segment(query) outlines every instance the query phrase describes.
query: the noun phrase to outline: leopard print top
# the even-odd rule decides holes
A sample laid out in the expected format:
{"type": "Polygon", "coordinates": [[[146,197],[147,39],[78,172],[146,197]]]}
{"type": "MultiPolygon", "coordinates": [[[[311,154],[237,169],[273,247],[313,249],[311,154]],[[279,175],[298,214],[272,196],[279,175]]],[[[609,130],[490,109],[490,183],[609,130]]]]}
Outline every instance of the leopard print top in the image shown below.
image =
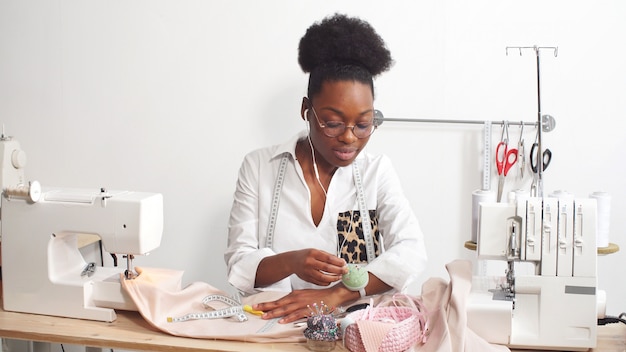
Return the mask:
{"type": "MultiPolygon", "coordinates": [[[[337,222],[338,243],[340,247],[338,250],[340,257],[344,259],[347,263],[362,264],[367,263],[367,259],[366,242],[364,236],[360,212],[361,211],[355,210],[344,212],[339,214],[337,222]]],[[[378,220],[376,210],[369,210],[370,221],[371,221],[374,250],[376,256],[380,256],[380,245],[379,241],[380,235],[378,227],[378,220]]]]}

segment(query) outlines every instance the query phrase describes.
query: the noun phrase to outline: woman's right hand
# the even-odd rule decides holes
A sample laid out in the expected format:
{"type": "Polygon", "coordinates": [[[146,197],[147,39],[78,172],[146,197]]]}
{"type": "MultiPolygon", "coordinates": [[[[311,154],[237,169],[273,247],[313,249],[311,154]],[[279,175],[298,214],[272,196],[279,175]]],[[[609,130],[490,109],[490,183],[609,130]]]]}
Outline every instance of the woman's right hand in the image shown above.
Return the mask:
{"type": "Polygon", "coordinates": [[[264,258],[258,265],[255,282],[255,287],[262,287],[273,284],[293,274],[297,275],[301,279],[307,282],[322,286],[327,286],[341,279],[342,275],[348,271],[346,262],[342,259],[330,253],[316,249],[311,248],[294,251],[285,252],[264,258]]]}
{"type": "Polygon", "coordinates": [[[322,286],[327,286],[341,279],[342,275],[348,271],[345,260],[327,252],[317,249],[310,248],[301,250],[289,252],[289,262],[293,272],[301,279],[307,282],[322,286]]]}

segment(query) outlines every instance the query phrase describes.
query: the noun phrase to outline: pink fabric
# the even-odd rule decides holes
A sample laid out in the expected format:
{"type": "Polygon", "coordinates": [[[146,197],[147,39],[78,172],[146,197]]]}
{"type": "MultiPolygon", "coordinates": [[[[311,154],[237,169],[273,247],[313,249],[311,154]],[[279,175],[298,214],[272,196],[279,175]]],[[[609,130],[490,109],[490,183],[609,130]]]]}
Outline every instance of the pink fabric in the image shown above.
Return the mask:
{"type": "MultiPolygon", "coordinates": [[[[269,322],[255,315],[247,314],[248,322],[239,322],[235,318],[191,320],[184,322],[168,322],[167,317],[179,317],[191,313],[207,311],[202,304],[204,297],[214,294],[229,295],[205,283],[197,282],[181,289],[180,285],[182,272],[164,269],[146,268],[136,268],[140,275],[134,280],[121,280],[126,291],[133,299],[143,317],[156,328],[172,335],[188,337],[232,340],[252,342],[295,342],[304,341],[303,327],[297,328],[292,324],[274,324],[268,331],[260,332],[269,322]]],[[[431,278],[423,284],[421,299],[429,318],[428,325],[430,326],[426,343],[414,345],[413,352],[499,352],[510,351],[507,347],[490,344],[467,328],[466,302],[471,288],[471,262],[458,260],[446,265],[450,278],[449,283],[439,278],[431,278]]],[[[275,300],[283,296],[285,292],[264,292],[243,298],[243,305],[275,300]]],[[[385,332],[374,326],[362,326],[374,338],[368,342],[368,352],[378,342],[385,332]]],[[[393,299],[389,296],[376,297],[377,304],[384,304],[385,300],[393,299]]]]}
{"type": "Polygon", "coordinates": [[[356,320],[356,323],[346,326],[343,338],[344,345],[351,351],[366,352],[404,352],[412,346],[426,339],[425,335],[428,331],[427,313],[420,300],[415,297],[403,294],[395,294],[390,297],[388,295],[382,296],[383,300],[374,304],[373,299],[370,307],[350,314],[342,321],[342,325],[356,320]]]}
{"type": "Polygon", "coordinates": [[[374,352],[378,351],[386,335],[393,329],[393,325],[380,322],[365,320],[361,320],[357,322],[357,323],[364,347],[367,352],[374,352]]]}
{"type": "MultiPolygon", "coordinates": [[[[180,285],[182,272],[164,269],[152,268],[141,268],[137,267],[138,277],[132,280],[122,280],[122,286],[134,301],[141,315],[154,327],[165,332],[176,336],[257,342],[294,342],[305,341],[302,327],[297,328],[292,324],[273,324],[271,328],[264,332],[259,332],[271,321],[262,319],[258,316],[246,313],[248,320],[240,323],[235,317],[216,319],[206,319],[190,320],[182,322],[168,322],[168,317],[180,317],[190,313],[203,313],[209,311],[202,305],[202,300],[207,296],[215,294],[231,296],[227,293],[219,290],[208,284],[201,282],[193,283],[181,290],[180,285]],[[176,286],[173,282],[179,282],[176,286]]],[[[278,299],[286,293],[279,292],[264,292],[242,299],[242,304],[251,304],[278,299]]],[[[216,302],[211,305],[216,309],[229,307],[221,302],[216,302]]]]}
{"type": "Polygon", "coordinates": [[[416,346],[415,351],[424,352],[498,352],[511,351],[505,346],[490,344],[467,327],[466,303],[470,292],[472,275],[471,262],[463,260],[457,260],[446,265],[451,280],[447,284],[443,279],[432,278],[423,284],[421,299],[429,314],[429,323],[431,328],[426,344],[416,346]]]}

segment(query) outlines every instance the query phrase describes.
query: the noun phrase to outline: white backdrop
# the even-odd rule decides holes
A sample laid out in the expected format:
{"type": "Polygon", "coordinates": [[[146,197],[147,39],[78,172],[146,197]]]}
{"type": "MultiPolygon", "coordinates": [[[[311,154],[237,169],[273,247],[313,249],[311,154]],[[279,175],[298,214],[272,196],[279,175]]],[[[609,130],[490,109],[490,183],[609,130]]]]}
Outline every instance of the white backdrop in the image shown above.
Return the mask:
{"type": "MultiPolygon", "coordinates": [[[[607,289],[609,313],[615,315],[626,310],[625,260],[626,256],[626,181],[624,122],[626,111],[626,48],[624,43],[626,4],[622,1],[515,1],[483,0],[467,2],[447,0],[409,1],[199,1],[146,0],[142,1],[0,0],[0,121],[28,154],[27,178],[51,186],[121,189],[164,193],[165,228],[162,246],[148,257],[136,259],[135,264],[185,270],[186,283],[201,280],[226,289],[225,269],[222,254],[226,244],[228,215],[239,165],[246,151],[283,141],[304,127],[299,115],[301,97],[305,94],[307,78],[297,66],[297,46],[308,25],[335,11],[359,16],[371,22],[387,42],[397,64],[376,81],[377,106],[387,117],[444,119],[534,121],[537,114],[535,58],[533,51],[505,54],[505,46],[559,46],[558,56],[542,55],[542,111],[556,117],[557,129],[544,135],[544,145],[553,151],[553,160],[545,175],[545,193],[562,188],[581,197],[602,189],[612,195],[611,241],[623,248],[618,253],[598,258],[601,289],[607,289]]],[[[394,162],[425,233],[431,263],[424,277],[447,276],[443,265],[456,258],[474,259],[475,254],[462,246],[470,238],[471,192],[482,185],[482,126],[387,122],[371,139],[369,150],[388,154],[394,162]]],[[[515,170],[506,189],[529,188],[529,170],[523,180],[515,170]]],[[[524,135],[528,153],[535,130],[526,127],[524,135]]],[[[510,127],[511,141],[519,139],[520,128],[510,127]]],[[[500,127],[494,126],[493,141],[500,138],[500,127]]]]}

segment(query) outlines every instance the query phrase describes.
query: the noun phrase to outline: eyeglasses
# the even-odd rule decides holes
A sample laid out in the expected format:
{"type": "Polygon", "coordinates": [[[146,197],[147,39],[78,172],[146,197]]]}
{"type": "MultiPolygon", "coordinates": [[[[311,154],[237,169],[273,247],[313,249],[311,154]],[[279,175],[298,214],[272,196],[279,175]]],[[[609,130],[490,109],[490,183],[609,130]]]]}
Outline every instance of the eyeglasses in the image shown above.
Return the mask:
{"type": "Polygon", "coordinates": [[[373,134],[376,129],[382,122],[380,111],[374,109],[374,119],[370,122],[366,122],[358,123],[352,126],[348,126],[344,123],[339,121],[330,121],[322,123],[312,105],[311,106],[311,110],[315,116],[316,119],[324,134],[328,137],[335,138],[345,133],[346,128],[350,128],[355,136],[360,139],[368,137],[373,134]]]}

